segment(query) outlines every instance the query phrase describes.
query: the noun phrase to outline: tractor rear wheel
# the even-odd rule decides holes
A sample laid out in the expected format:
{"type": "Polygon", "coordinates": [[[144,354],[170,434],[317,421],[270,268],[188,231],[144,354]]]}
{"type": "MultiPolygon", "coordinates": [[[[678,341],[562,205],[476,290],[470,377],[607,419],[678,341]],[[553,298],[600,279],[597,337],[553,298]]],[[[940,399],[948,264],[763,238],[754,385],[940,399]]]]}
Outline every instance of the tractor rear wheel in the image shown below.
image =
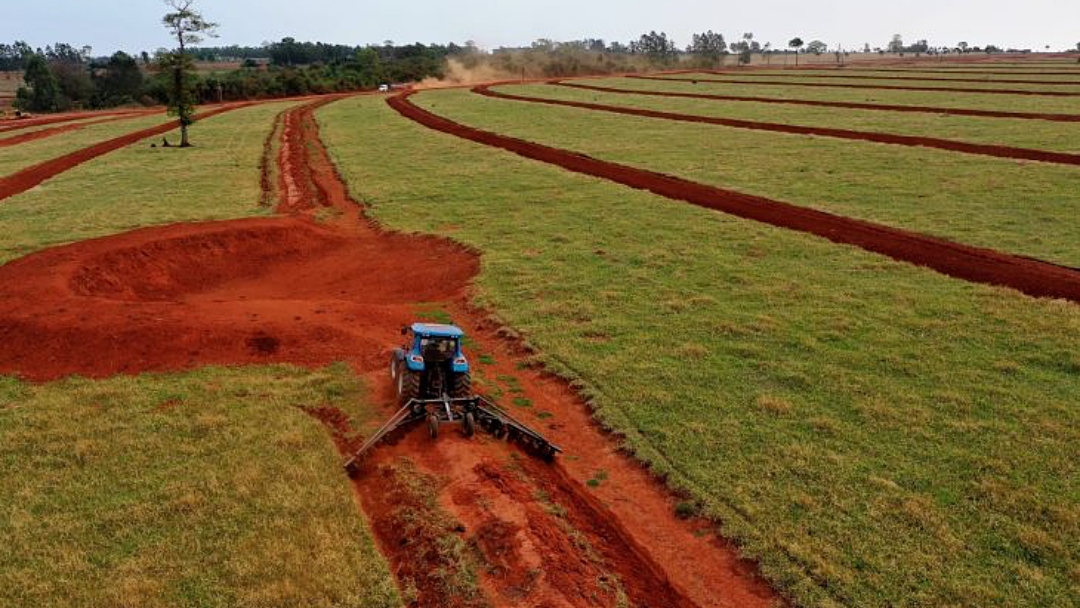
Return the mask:
{"type": "Polygon", "coordinates": [[[452,382],[452,398],[467,398],[472,396],[472,390],[471,377],[470,373],[467,372],[454,375],[452,382]]]}
{"type": "Polygon", "coordinates": [[[403,362],[398,369],[397,378],[397,393],[399,402],[403,405],[414,399],[418,399],[420,392],[420,374],[409,370],[403,362]]]}

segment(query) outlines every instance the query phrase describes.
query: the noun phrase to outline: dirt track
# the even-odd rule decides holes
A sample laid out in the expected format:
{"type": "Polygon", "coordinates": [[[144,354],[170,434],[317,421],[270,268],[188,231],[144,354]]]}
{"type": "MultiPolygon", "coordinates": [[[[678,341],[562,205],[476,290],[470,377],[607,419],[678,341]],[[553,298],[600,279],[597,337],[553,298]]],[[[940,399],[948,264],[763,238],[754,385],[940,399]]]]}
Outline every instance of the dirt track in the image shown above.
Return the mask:
{"type": "Polygon", "coordinates": [[[528,158],[556,165],[575,172],[606,179],[674,199],[772,225],[808,233],[922,266],[965,280],[1009,287],[1034,296],[1060,298],[1080,302],[1080,271],[1023,257],[951,242],[928,236],[697,183],[663,174],[600,160],[591,157],[461,125],[416,106],[408,100],[412,92],[387,99],[392,107],[404,116],[430,128],[485,145],[500,148],[528,158]]]}
{"type": "Polygon", "coordinates": [[[561,100],[519,95],[493,91],[485,84],[472,88],[475,93],[489,97],[522,102],[575,108],[674,121],[708,124],[744,129],[862,141],[902,146],[931,148],[978,155],[1072,165],[1080,165],[1080,154],[1063,153],[1014,147],[971,143],[951,140],[821,127],[815,127],[674,113],[593,103],[561,100]]]}
{"type": "Polygon", "coordinates": [[[630,75],[626,77],[648,80],[727,84],[741,84],[761,86],[803,87],[884,90],[919,91],[928,92],[963,93],[1059,97],[1080,97],[1080,92],[1045,91],[1009,89],[944,87],[927,87],[892,85],[878,85],[839,83],[796,82],[772,82],[734,78],[692,78],[636,75],[630,75]]]}
{"type": "MultiPolygon", "coordinates": [[[[413,320],[418,302],[435,303],[467,328],[479,350],[496,356],[486,374],[517,377],[523,395],[554,417],[540,423],[569,456],[551,467],[531,460],[507,444],[488,438],[466,441],[450,430],[434,445],[420,431],[376,452],[355,481],[358,497],[395,572],[400,574],[429,558],[415,552],[440,541],[435,537],[402,544],[394,515],[403,504],[388,504],[383,465],[405,459],[436,481],[439,506],[460,525],[440,534],[458,534],[482,556],[481,585],[490,606],[617,606],[623,594],[635,606],[768,606],[777,598],[733,549],[714,536],[709,522],[681,522],[674,517],[674,499],[594,427],[584,405],[561,383],[533,370],[522,371],[512,345],[504,341],[468,307],[467,285],[480,268],[477,256],[445,240],[384,232],[362,218],[320,143],[312,111],[330,98],[286,112],[280,156],[280,209],[290,216],[150,228],[42,251],[0,267],[0,372],[43,381],[76,373],[97,378],[116,374],[189,369],[204,365],[285,362],[314,367],[343,359],[367,378],[374,400],[388,417],[394,407],[385,364],[401,326],[413,320]],[[600,489],[586,489],[583,483],[600,469],[610,474],[600,489]]],[[[340,412],[311,410],[332,430],[344,455],[358,440],[340,412]]],[[[477,605],[441,596],[441,589],[421,587],[420,598],[440,598],[441,606],[477,605]]]]}
{"type": "Polygon", "coordinates": [[[549,81],[554,85],[593,91],[614,93],[664,97],[726,101],[740,101],[773,104],[793,105],[901,112],[939,114],[995,118],[1009,118],[1063,122],[1080,122],[1080,114],[1059,114],[1015,112],[902,105],[787,99],[762,97],[701,94],[660,91],[648,91],[591,85],[560,80],[549,81]]]}
{"type": "MultiPolygon", "coordinates": [[[[42,182],[80,164],[153,136],[167,133],[177,128],[177,124],[170,121],[161,125],[133,132],[32,166],[10,175],[0,178],[0,201],[33,188],[42,182]]],[[[258,102],[246,102],[225,105],[197,114],[195,119],[205,119],[229,111],[253,105],[258,102]]]]}

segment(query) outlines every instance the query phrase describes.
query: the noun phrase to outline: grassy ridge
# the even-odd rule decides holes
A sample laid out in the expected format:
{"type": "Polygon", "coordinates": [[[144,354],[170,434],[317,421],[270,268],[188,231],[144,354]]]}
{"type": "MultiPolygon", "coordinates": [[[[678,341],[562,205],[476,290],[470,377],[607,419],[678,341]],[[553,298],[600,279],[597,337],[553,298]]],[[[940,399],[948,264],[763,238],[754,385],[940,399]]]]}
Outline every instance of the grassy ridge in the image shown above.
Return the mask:
{"type": "Polygon", "coordinates": [[[266,214],[271,210],[260,206],[260,162],[264,143],[275,116],[290,105],[286,102],[259,105],[222,114],[198,123],[192,128],[193,149],[151,149],[146,141],[95,159],[61,174],[32,190],[0,202],[0,263],[45,247],[121,232],[139,227],[182,221],[226,219],[266,214]]]}
{"type": "Polygon", "coordinates": [[[163,113],[92,125],[67,133],[0,149],[0,176],[6,176],[39,163],[74,152],[85,147],[132,132],[162,124],[170,119],[163,113]]]}
{"type": "MultiPolygon", "coordinates": [[[[691,78],[695,77],[716,79],[749,80],[757,82],[814,83],[845,85],[900,87],[908,86],[926,88],[998,89],[1028,91],[1043,91],[1080,93],[1080,83],[1065,85],[1058,84],[1047,86],[1040,84],[985,82],[961,82],[953,83],[936,80],[922,80],[916,75],[908,75],[904,81],[873,77],[869,78],[821,78],[809,73],[804,75],[801,71],[796,73],[780,73],[772,74],[760,72],[752,76],[744,76],[737,73],[714,74],[710,73],[690,74],[680,74],[672,77],[677,78],[691,78]]],[[[860,76],[875,76],[872,74],[856,74],[860,76]]],[[[1009,76],[996,76],[1007,80],[1009,76]]],[[[1011,79],[1024,79],[1021,75],[1011,79]]],[[[833,72],[842,76],[843,72],[833,72]]]]}
{"type": "Polygon", "coordinates": [[[800,87],[758,86],[747,84],[694,83],[678,81],[663,82],[631,78],[614,78],[597,81],[598,83],[622,88],[653,89],[659,85],[664,90],[679,92],[835,101],[851,101],[869,103],[955,108],[962,108],[1054,113],[1080,113],[1080,97],[1057,97],[1012,96],[995,94],[923,92],[919,91],[840,89],[800,87]]]}
{"type": "MultiPolygon", "coordinates": [[[[496,87],[502,92],[538,97],[603,104],[685,114],[818,127],[822,127],[948,139],[975,143],[1012,146],[1076,153],[1080,153],[1080,122],[1068,123],[1014,119],[969,117],[927,113],[921,114],[817,107],[791,106],[747,102],[669,98],[611,93],[543,85],[496,87]]],[[[654,82],[656,91],[666,91],[664,83],[654,82]]]]}
{"type": "Polygon", "coordinates": [[[346,367],[313,372],[281,368],[211,369],[180,375],[152,375],[95,382],[77,379],[35,386],[0,378],[0,604],[7,606],[309,606],[373,608],[401,605],[386,565],[361,519],[332,443],[322,425],[298,408],[330,404],[354,411],[361,388],[346,367]]]}
{"type": "Polygon", "coordinates": [[[1075,219],[1080,212],[1080,167],[1008,160],[936,150],[667,121],[485,98],[463,90],[425,92],[415,98],[417,104],[464,124],[726,188],[977,245],[1027,255],[1072,266],[1080,266],[1080,239],[1076,238],[1075,219]]]}
{"type": "MultiPolygon", "coordinates": [[[[403,119],[375,98],[335,102],[319,112],[323,135],[347,181],[379,221],[395,229],[445,234],[483,251],[477,297],[543,352],[539,360],[583,388],[606,423],[626,433],[628,446],[677,487],[684,489],[761,563],[766,576],[803,606],[1068,606],[1079,591],[1075,566],[1080,560],[1080,490],[1074,465],[1080,457],[1080,414],[1074,404],[1080,389],[1080,311],[1076,306],[1021,297],[1012,292],[974,285],[821,240],[732,218],[547,166],[433,132],[403,119]]],[[[579,125],[582,137],[602,137],[605,130],[579,125]]],[[[558,132],[569,125],[548,121],[544,128],[558,132]]],[[[429,97],[442,110],[450,99],[429,97]]]]}

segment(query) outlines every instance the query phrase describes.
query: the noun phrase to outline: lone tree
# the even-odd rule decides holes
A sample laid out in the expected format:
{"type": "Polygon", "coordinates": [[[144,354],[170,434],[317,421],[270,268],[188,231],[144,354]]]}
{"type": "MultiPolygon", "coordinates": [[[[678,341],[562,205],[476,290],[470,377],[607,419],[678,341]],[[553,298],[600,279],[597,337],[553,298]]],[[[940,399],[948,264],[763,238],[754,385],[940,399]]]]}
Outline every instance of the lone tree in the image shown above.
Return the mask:
{"type": "Polygon", "coordinates": [[[796,60],[795,65],[798,66],[799,56],[800,49],[804,46],[804,41],[800,37],[796,37],[789,41],[788,46],[795,51],[796,60]]]}
{"type": "Polygon", "coordinates": [[[186,51],[187,46],[200,43],[204,36],[216,37],[215,30],[218,24],[205,20],[201,14],[193,9],[194,0],[165,0],[165,4],[172,10],[163,17],[163,25],[178,42],[178,48],[170,53],[164,53],[159,59],[159,69],[171,72],[173,76],[169,93],[169,113],[178,117],[181,129],[181,140],[180,147],[189,147],[188,127],[194,123],[195,89],[194,84],[194,62],[186,51]]]}

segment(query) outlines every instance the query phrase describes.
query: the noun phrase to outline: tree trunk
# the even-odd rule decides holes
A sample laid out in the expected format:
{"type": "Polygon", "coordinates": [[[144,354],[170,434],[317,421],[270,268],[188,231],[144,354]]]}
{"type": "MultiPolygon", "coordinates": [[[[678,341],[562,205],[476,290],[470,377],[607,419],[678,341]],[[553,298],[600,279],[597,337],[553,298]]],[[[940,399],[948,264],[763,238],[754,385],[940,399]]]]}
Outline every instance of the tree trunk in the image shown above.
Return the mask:
{"type": "Polygon", "coordinates": [[[178,34],[179,48],[179,54],[176,67],[175,74],[176,100],[181,131],[181,137],[180,148],[186,148],[191,146],[188,134],[188,126],[190,122],[187,105],[184,98],[184,76],[183,72],[185,52],[183,33],[178,34]]]}

